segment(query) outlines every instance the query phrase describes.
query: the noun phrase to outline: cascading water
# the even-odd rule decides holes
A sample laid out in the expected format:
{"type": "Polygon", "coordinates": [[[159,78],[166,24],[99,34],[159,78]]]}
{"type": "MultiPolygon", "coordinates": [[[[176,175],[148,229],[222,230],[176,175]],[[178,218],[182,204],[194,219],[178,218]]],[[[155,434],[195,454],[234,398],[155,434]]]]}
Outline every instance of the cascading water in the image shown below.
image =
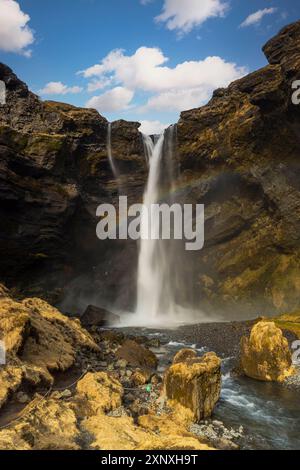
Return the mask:
{"type": "Polygon", "coordinates": [[[108,123],[107,136],[107,152],[110,165],[113,175],[117,181],[119,177],[119,175],[118,171],[114,162],[112,151],[112,137],[111,139],[112,133],[112,124],[110,123],[108,123]]]}
{"type": "Polygon", "coordinates": [[[149,136],[143,136],[146,157],[149,162],[149,174],[143,202],[144,208],[141,217],[141,237],[138,267],[137,288],[137,305],[135,319],[136,324],[157,324],[168,319],[174,318],[176,311],[176,306],[172,289],[172,263],[170,245],[170,240],[161,240],[159,221],[153,216],[153,205],[162,202],[162,189],[168,193],[168,199],[170,199],[173,175],[171,170],[175,135],[175,126],[171,126],[165,133],[161,135],[155,144],[149,136]],[[149,226],[153,235],[148,239],[149,226]]]}

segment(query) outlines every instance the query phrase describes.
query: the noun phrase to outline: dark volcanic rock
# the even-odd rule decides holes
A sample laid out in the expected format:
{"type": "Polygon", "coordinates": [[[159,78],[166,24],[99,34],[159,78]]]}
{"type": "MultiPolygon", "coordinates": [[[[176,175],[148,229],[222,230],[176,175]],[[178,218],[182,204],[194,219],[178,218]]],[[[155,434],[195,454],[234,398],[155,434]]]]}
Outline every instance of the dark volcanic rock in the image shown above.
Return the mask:
{"type": "Polygon", "coordinates": [[[196,255],[192,254],[186,270],[194,284],[194,302],[204,309],[226,312],[231,316],[268,314],[293,309],[299,304],[300,292],[299,276],[300,262],[300,162],[300,107],[292,104],[292,82],[296,77],[300,78],[300,21],[282,30],[277,37],[268,42],[264,50],[272,64],[231,84],[227,89],[217,90],[209,103],[201,108],[183,112],[178,125],[178,159],[181,170],[179,181],[182,201],[206,204],[205,249],[196,255]]]}
{"type": "MultiPolygon", "coordinates": [[[[177,169],[177,195],[182,203],[205,203],[205,248],[200,252],[189,252],[182,261],[178,252],[174,258],[180,270],[180,276],[171,268],[179,303],[235,317],[264,315],[293,310],[299,305],[300,233],[300,107],[292,104],[292,82],[300,77],[300,21],[285,28],[263,48],[270,65],[233,83],[226,89],[216,90],[210,102],[205,106],[182,113],[178,126],[177,169]]],[[[7,66],[0,64],[0,80],[4,80],[7,88],[7,104],[0,107],[0,214],[2,225],[0,236],[0,280],[30,295],[41,296],[53,301],[64,298],[63,311],[81,312],[90,304],[109,306],[115,304],[128,310],[134,306],[137,259],[137,246],[136,242],[116,241],[100,242],[96,236],[96,207],[101,203],[116,203],[120,193],[128,195],[129,203],[141,202],[147,173],[142,142],[137,123],[118,121],[112,124],[112,152],[119,177],[116,181],[112,173],[107,154],[107,138],[108,122],[94,110],[77,108],[63,103],[43,102],[22,83],[7,66]]]]}
{"type": "Polygon", "coordinates": [[[98,307],[91,305],[89,305],[84,313],[80,318],[82,325],[87,326],[97,326],[102,327],[115,325],[120,322],[120,317],[117,315],[110,312],[103,308],[98,307]]]}
{"type": "MultiPolygon", "coordinates": [[[[50,292],[52,301],[57,300],[62,292],[57,290],[84,273],[88,273],[87,279],[81,279],[80,289],[76,288],[69,296],[85,298],[83,304],[87,305],[90,294],[88,285],[94,293],[100,284],[107,293],[106,285],[114,287],[114,297],[120,284],[118,266],[122,257],[122,269],[126,271],[127,292],[130,290],[135,271],[137,249],[134,242],[124,253],[124,243],[115,242],[110,245],[96,238],[96,207],[102,203],[117,203],[118,185],[113,176],[107,154],[107,136],[108,122],[94,110],[77,108],[67,104],[52,102],[43,102],[20,81],[7,66],[0,64],[0,79],[5,82],[7,90],[7,104],[0,107],[0,214],[2,225],[0,236],[0,277],[9,285],[17,286],[31,294],[45,296],[45,292],[50,292]],[[98,265],[98,270],[91,268],[98,265]]],[[[122,172],[124,189],[136,203],[141,200],[146,176],[146,169],[141,138],[137,123],[127,123],[117,122],[112,125],[112,149],[116,164],[122,172]]],[[[128,307],[128,298],[123,296],[124,306],[128,307]]]]}

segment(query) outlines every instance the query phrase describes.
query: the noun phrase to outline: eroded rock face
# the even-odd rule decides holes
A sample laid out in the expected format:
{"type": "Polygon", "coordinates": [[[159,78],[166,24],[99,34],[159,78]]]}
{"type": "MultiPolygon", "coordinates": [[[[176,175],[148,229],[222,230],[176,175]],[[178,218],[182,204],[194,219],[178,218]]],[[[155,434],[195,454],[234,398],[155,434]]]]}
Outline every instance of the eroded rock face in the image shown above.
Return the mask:
{"type": "Polygon", "coordinates": [[[300,144],[299,138],[300,106],[294,106],[291,99],[293,81],[299,79],[300,61],[300,21],[283,29],[263,50],[271,64],[233,83],[226,89],[216,90],[210,102],[205,106],[182,113],[178,126],[178,161],[180,168],[179,184],[183,202],[204,203],[206,216],[204,249],[195,256],[191,254],[184,276],[189,278],[194,285],[192,292],[195,299],[205,310],[218,311],[240,319],[242,315],[269,314],[295,310],[298,306],[300,290],[299,278],[300,258],[300,166],[299,162],[300,144]]]}
{"type": "Polygon", "coordinates": [[[11,393],[16,391],[25,382],[34,387],[39,385],[50,386],[53,382],[52,372],[66,370],[74,364],[77,352],[82,348],[87,348],[93,351],[99,350],[89,333],[82,328],[79,321],[70,319],[62,314],[56,309],[40,299],[28,299],[18,302],[11,298],[7,290],[3,290],[4,294],[0,298],[0,339],[4,342],[6,349],[6,365],[0,367],[0,407],[5,403],[11,393]]]}
{"type": "MultiPolygon", "coordinates": [[[[44,103],[28,89],[6,65],[0,63],[0,80],[5,81],[7,92],[7,104],[0,107],[0,190],[2,230],[0,236],[0,277],[8,286],[17,286],[29,296],[42,296],[55,302],[66,296],[60,289],[83,273],[88,277],[75,286],[69,286],[68,291],[76,303],[76,296],[87,299],[82,308],[82,312],[95,292],[101,290],[102,301],[111,302],[119,290],[119,297],[125,305],[133,301],[134,295],[131,285],[131,276],[135,276],[136,244],[132,243],[124,252],[124,242],[109,244],[99,241],[96,235],[96,208],[102,203],[117,203],[118,194],[118,182],[114,179],[108,158],[107,147],[108,122],[96,110],[79,108],[66,104],[49,101],[44,103]],[[121,287],[120,277],[124,283],[121,287]],[[104,291],[108,294],[105,300],[104,291]]],[[[118,121],[112,125],[112,150],[115,163],[122,175],[122,187],[129,197],[129,203],[141,202],[147,171],[138,123],[118,121]]]]}
{"type": "Polygon", "coordinates": [[[214,408],[219,399],[221,391],[221,360],[213,353],[208,353],[200,358],[182,357],[182,362],[178,362],[172,365],[166,372],[164,380],[164,393],[171,407],[178,408],[179,412],[184,414],[184,410],[186,410],[186,418],[198,422],[211,416],[214,408]]]}
{"type": "Polygon", "coordinates": [[[292,358],[287,339],[283,335],[282,331],[272,322],[261,321],[254,326],[252,330],[249,338],[243,337],[241,343],[241,367],[243,372],[248,376],[257,380],[282,382],[286,378],[294,373],[292,365],[292,358]]]}

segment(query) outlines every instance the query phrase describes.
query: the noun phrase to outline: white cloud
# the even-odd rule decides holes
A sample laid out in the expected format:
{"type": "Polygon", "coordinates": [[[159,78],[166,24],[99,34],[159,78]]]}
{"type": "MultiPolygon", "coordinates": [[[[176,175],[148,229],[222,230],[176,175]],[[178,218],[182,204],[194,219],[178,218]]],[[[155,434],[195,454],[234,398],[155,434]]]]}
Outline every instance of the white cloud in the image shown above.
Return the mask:
{"type": "Polygon", "coordinates": [[[126,56],[122,50],[116,50],[111,52],[101,62],[81,72],[86,78],[90,78],[94,76],[103,79],[107,74],[111,74],[114,81],[129,89],[138,89],[153,92],[161,92],[176,89],[198,88],[205,85],[214,88],[225,85],[234,79],[239,77],[247,72],[245,68],[236,65],[216,56],[197,61],[187,61],[179,64],[173,68],[168,67],[164,64],[169,60],[159,48],[153,48],[141,47],[131,56],[126,56]]]}
{"type": "Polygon", "coordinates": [[[31,51],[27,49],[34,41],[34,36],[33,32],[27,24],[30,20],[30,16],[22,11],[17,1],[13,0],[0,0],[0,49],[6,52],[15,52],[20,53],[30,58],[31,51]]]}
{"type": "Polygon", "coordinates": [[[57,95],[74,94],[79,93],[84,89],[81,87],[77,86],[69,87],[65,85],[61,82],[48,82],[43,89],[39,90],[39,94],[44,95],[57,95]]]}
{"type": "Polygon", "coordinates": [[[141,120],[141,125],[139,129],[140,131],[141,132],[147,135],[157,135],[162,133],[170,124],[164,124],[157,120],[153,121],[147,120],[141,120]]]}
{"type": "Polygon", "coordinates": [[[197,107],[207,102],[211,95],[211,89],[204,87],[200,87],[198,88],[187,89],[179,90],[173,90],[156,95],[150,98],[146,104],[139,109],[140,112],[145,112],[153,110],[160,111],[180,111],[189,109],[197,107]]]}
{"type": "Polygon", "coordinates": [[[89,83],[87,88],[88,92],[93,92],[99,90],[101,90],[109,86],[112,82],[113,81],[109,78],[104,77],[103,79],[95,80],[93,80],[89,83]]]}
{"type": "Polygon", "coordinates": [[[87,78],[97,77],[100,81],[106,78],[132,92],[139,90],[152,94],[146,105],[140,107],[139,111],[153,110],[168,111],[180,111],[201,105],[208,99],[215,88],[227,86],[232,81],[246,74],[248,69],[239,67],[234,63],[227,62],[218,56],[205,58],[204,60],[183,62],[173,68],[166,66],[168,59],[159,48],[140,47],[132,56],[126,56],[123,50],[115,50],[108,54],[101,62],[81,72],[87,78]]]}
{"type": "Polygon", "coordinates": [[[164,4],[162,13],[154,19],[158,22],[162,22],[166,24],[167,29],[172,30],[178,30],[179,33],[184,34],[189,32],[194,28],[202,24],[211,17],[220,17],[224,16],[228,8],[228,3],[223,0],[164,0],[164,4]]]}
{"type": "Polygon", "coordinates": [[[272,14],[276,12],[278,8],[267,8],[256,11],[256,12],[251,14],[241,23],[240,27],[246,27],[254,25],[260,23],[264,16],[272,14]]]}
{"type": "Polygon", "coordinates": [[[111,112],[124,110],[128,108],[134,96],[134,92],[131,90],[124,87],[116,87],[110,90],[99,96],[95,96],[90,99],[86,104],[86,108],[93,108],[97,110],[101,113],[107,112],[111,112]]]}

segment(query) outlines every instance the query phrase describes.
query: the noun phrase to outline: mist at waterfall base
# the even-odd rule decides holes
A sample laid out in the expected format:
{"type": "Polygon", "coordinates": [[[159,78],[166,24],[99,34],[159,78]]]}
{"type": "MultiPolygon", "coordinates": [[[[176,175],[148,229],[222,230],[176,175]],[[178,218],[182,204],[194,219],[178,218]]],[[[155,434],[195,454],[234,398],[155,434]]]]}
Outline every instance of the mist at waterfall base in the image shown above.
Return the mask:
{"type": "MultiPolygon", "coordinates": [[[[119,315],[121,319],[120,326],[138,326],[168,328],[182,324],[218,321],[223,320],[216,315],[203,313],[200,308],[195,309],[195,286],[193,282],[194,272],[195,252],[185,251],[186,240],[176,240],[171,236],[171,240],[155,239],[146,239],[142,236],[148,226],[146,219],[151,212],[150,207],[154,204],[182,204],[180,193],[175,191],[176,179],[179,174],[176,157],[177,137],[177,125],[169,127],[161,136],[149,136],[141,134],[144,150],[145,163],[148,169],[142,204],[147,209],[141,215],[141,238],[137,243],[130,240],[106,240],[107,247],[100,265],[73,280],[66,289],[67,295],[59,306],[62,311],[80,316],[89,304],[99,306],[119,315]],[[122,300],[128,296],[136,297],[129,311],[122,306],[122,300]],[[122,261],[130,252],[132,256],[133,265],[120,270],[122,261]],[[107,282],[95,282],[95,277],[101,270],[107,282]],[[137,261],[134,253],[137,249],[137,261]]],[[[126,194],[126,184],[120,170],[118,158],[113,149],[114,138],[113,127],[110,123],[107,129],[107,155],[113,181],[117,182],[119,195],[126,194]]],[[[154,217],[156,226],[150,228],[159,236],[161,228],[154,217]]]]}
{"type": "MultiPolygon", "coordinates": [[[[176,200],[174,184],[177,175],[176,160],[176,126],[172,125],[161,135],[153,138],[143,134],[144,151],[149,170],[148,177],[143,199],[143,211],[141,215],[140,238],[137,279],[137,303],[135,313],[130,315],[122,315],[122,324],[133,326],[143,326],[168,327],[179,324],[208,320],[199,310],[195,311],[190,307],[183,306],[184,299],[187,295],[188,285],[188,279],[183,274],[182,266],[185,262],[184,240],[176,240],[171,236],[168,240],[162,239],[160,220],[151,216],[153,205],[166,203],[170,205],[181,202],[176,200]],[[152,237],[147,237],[150,223],[152,237]]],[[[210,316],[209,321],[213,320],[210,316]]]]}

